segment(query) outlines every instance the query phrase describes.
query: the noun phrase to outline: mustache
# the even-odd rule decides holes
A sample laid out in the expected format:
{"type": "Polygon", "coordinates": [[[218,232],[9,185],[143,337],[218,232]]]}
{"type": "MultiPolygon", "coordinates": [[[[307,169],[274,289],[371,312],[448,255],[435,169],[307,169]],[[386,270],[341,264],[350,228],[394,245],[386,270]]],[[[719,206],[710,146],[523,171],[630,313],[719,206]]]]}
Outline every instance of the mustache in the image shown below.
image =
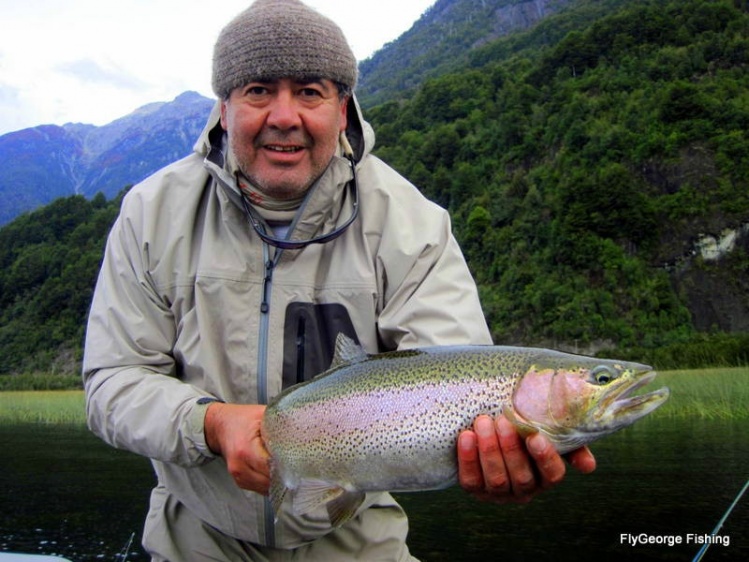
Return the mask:
{"type": "Polygon", "coordinates": [[[284,131],[269,129],[261,132],[256,138],[253,144],[257,148],[269,145],[278,145],[308,147],[312,145],[312,137],[304,131],[300,130],[284,131]]]}

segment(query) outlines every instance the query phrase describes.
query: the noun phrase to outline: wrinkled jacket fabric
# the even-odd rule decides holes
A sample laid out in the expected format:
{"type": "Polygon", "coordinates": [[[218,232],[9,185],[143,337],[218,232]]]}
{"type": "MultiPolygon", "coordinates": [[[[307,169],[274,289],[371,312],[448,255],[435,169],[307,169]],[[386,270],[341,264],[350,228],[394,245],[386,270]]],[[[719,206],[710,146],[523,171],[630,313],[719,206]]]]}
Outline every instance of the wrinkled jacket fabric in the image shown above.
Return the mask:
{"type": "MultiPolygon", "coordinates": [[[[133,188],[124,199],[120,214],[110,234],[89,317],[83,365],[89,427],[107,443],[151,458],[161,486],[204,521],[235,539],[284,548],[293,548],[332,531],[324,509],[301,518],[284,511],[275,525],[265,497],[237,488],[223,461],[207,448],[202,430],[206,406],[197,399],[208,396],[232,403],[264,403],[290,384],[310,377],[327,367],[338,331],[348,332],[370,353],[418,346],[490,342],[474,284],[452,233],[448,213],[423,197],[416,188],[370,153],[375,137],[355,103],[350,103],[347,135],[355,150],[361,213],[356,221],[335,241],[277,253],[261,241],[248,222],[234,178],[224,169],[223,142],[217,105],[192,155],[172,164],[133,188]]],[[[291,238],[306,239],[330,230],[350,217],[351,201],[345,186],[352,176],[349,161],[337,155],[311,190],[292,225],[291,238]]],[[[370,494],[361,509],[394,503],[388,494],[370,494]]]]}

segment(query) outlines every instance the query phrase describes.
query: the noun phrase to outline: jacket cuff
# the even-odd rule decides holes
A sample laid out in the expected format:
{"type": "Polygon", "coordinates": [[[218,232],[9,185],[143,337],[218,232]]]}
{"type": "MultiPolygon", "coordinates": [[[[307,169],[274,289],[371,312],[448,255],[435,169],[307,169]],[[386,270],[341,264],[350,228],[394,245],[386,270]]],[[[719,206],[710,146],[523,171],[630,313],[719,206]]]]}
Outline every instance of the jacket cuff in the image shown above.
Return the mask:
{"type": "Polygon", "coordinates": [[[192,407],[190,412],[187,417],[186,439],[190,442],[195,451],[207,460],[219,457],[207,446],[204,429],[205,416],[209,406],[215,402],[224,402],[221,400],[209,396],[205,396],[197,399],[192,407]]]}

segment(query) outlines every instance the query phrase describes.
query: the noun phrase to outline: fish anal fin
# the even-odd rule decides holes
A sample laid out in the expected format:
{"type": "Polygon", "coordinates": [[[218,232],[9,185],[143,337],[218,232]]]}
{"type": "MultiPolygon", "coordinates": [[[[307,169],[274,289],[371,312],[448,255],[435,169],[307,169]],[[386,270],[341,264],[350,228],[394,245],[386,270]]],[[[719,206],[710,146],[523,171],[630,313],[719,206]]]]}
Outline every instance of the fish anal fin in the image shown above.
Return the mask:
{"type": "Polygon", "coordinates": [[[292,504],[292,510],[295,515],[303,515],[308,513],[325,504],[334,500],[346,492],[342,487],[321,480],[307,479],[300,480],[298,487],[293,491],[292,504]]]}
{"type": "Polygon", "coordinates": [[[354,516],[356,512],[362,504],[365,498],[365,492],[347,492],[337,497],[327,504],[328,513],[333,527],[339,527],[345,523],[354,516]]]}
{"type": "Polygon", "coordinates": [[[363,348],[352,339],[343,333],[339,332],[336,339],[334,356],[330,368],[332,369],[347,364],[359,363],[369,358],[369,356],[363,348]]]}

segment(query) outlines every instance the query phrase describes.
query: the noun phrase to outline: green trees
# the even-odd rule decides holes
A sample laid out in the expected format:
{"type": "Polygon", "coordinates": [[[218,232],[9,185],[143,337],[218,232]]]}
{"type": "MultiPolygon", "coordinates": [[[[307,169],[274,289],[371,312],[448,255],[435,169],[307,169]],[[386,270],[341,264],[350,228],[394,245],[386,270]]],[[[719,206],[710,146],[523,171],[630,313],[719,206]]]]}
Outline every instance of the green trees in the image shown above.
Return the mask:
{"type": "Polygon", "coordinates": [[[46,371],[75,372],[80,359],[85,320],[102,256],[106,237],[119,208],[119,198],[108,203],[101,194],[89,201],[80,196],[62,198],[34,212],[22,216],[0,230],[0,351],[0,373],[46,371]]]}
{"type": "Polygon", "coordinates": [[[387,135],[379,138],[379,154],[454,214],[454,227],[480,286],[486,312],[496,341],[511,343],[568,343],[626,346],[658,346],[686,340],[696,331],[686,303],[662,265],[686,251],[673,240],[687,240],[708,224],[739,225],[749,222],[749,175],[747,171],[747,114],[749,85],[747,36],[749,16],[730,1],[632,1],[590,26],[570,32],[555,45],[534,44],[517,51],[518,36],[486,47],[473,68],[429,80],[409,101],[375,108],[367,113],[376,130],[386,126],[387,135]],[[517,53],[505,59],[493,60],[485,53],[517,53]],[[516,47],[503,49],[500,45],[511,42],[516,47]]]}
{"type": "MultiPolygon", "coordinates": [[[[702,233],[749,224],[749,17],[745,3],[728,0],[611,0],[580,4],[598,17],[590,26],[581,11],[562,13],[524,34],[512,36],[475,50],[470,68],[427,80],[409,99],[389,101],[365,112],[377,132],[377,153],[453,214],[453,227],[479,285],[483,306],[497,343],[567,346],[589,351],[606,347],[633,349],[633,359],[676,360],[696,345],[707,361],[710,345],[698,331],[690,287],[700,275],[682,280],[691,242],[702,233]]],[[[80,354],[86,314],[106,236],[120,203],[98,196],[90,202],[80,197],[65,198],[0,228],[0,373],[55,369],[69,370],[80,354]]],[[[746,247],[715,263],[696,262],[697,273],[713,280],[726,279],[721,286],[747,300],[749,263],[746,247]]],[[[738,357],[736,342],[715,338],[725,357],[738,357]]]]}

